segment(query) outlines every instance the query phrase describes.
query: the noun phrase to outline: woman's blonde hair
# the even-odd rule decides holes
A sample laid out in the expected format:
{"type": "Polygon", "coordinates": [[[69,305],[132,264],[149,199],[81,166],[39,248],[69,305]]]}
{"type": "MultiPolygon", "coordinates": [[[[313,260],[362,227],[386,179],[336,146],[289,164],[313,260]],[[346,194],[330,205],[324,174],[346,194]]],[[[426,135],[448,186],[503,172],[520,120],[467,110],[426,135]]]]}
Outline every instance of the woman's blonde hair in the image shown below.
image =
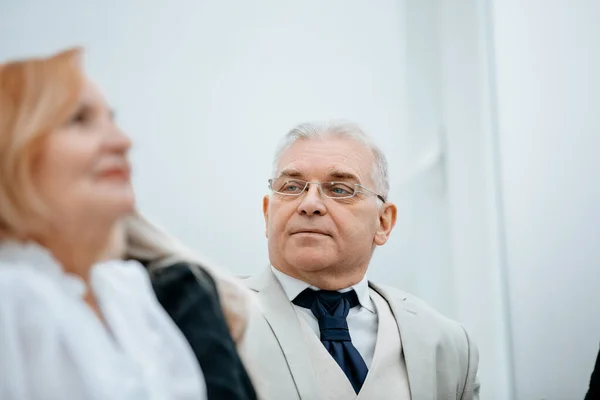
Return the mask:
{"type": "Polygon", "coordinates": [[[33,58],[0,64],[0,237],[21,237],[27,235],[31,221],[47,218],[47,211],[35,188],[32,176],[36,159],[42,148],[44,138],[51,132],[63,125],[76,108],[84,82],[84,76],[79,63],[81,49],[71,49],[48,58],[33,58]]]}
{"type": "Polygon", "coordinates": [[[158,225],[151,222],[139,213],[137,212],[119,222],[113,234],[104,258],[130,258],[142,261],[149,261],[147,268],[151,274],[157,269],[164,268],[179,262],[184,262],[190,265],[191,270],[195,273],[198,279],[206,279],[198,273],[200,268],[209,273],[215,280],[223,309],[231,334],[235,342],[239,343],[244,334],[249,316],[252,299],[249,290],[242,286],[235,277],[226,273],[212,262],[188,248],[158,225]]]}

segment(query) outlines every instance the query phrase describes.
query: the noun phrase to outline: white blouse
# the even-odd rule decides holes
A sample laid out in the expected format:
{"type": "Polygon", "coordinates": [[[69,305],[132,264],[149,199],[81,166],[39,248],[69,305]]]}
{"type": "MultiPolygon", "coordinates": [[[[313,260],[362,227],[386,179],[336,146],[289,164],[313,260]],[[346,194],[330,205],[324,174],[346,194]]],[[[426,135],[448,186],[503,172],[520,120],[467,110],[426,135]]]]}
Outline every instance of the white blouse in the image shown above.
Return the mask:
{"type": "Polygon", "coordinates": [[[201,400],[206,398],[205,382],[199,365],[187,341],[157,301],[144,268],[137,262],[113,261],[97,265],[91,270],[90,285],[105,321],[104,325],[83,299],[86,289],[82,280],[76,276],[65,273],[48,250],[37,245],[12,242],[0,242],[0,400],[44,399],[111,400],[201,400]]]}

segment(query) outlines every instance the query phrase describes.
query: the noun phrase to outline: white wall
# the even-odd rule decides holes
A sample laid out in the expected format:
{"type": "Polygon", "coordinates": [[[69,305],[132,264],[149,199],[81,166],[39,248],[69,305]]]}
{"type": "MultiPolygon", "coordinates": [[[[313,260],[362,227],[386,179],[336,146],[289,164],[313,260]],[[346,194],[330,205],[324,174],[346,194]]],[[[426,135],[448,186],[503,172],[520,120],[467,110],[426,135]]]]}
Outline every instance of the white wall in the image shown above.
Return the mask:
{"type": "Polygon", "coordinates": [[[383,0],[373,3],[360,0],[312,1],[177,1],[166,7],[159,1],[56,1],[49,3],[10,0],[0,3],[0,59],[49,53],[71,45],[86,46],[86,64],[92,77],[98,81],[117,110],[118,120],[134,139],[134,178],[140,210],[164,225],[186,243],[236,273],[254,273],[268,264],[261,204],[271,170],[271,159],[277,140],[296,123],[313,119],[343,117],[360,122],[386,152],[390,166],[391,199],[399,204],[399,221],[390,241],[376,252],[369,277],[415,293],[446,314],[456,316],[443,166],[438,163],[412,177],[412,170],[432,153],[435,159],[442,124],[439,71],[439,34],[435,28],[436,3],[383,0]]]}
{"type": "MultiPolygon", "coordinates": [[[[118,120],[136,141],[133,156],[139,207],[189,244],[236,273],[253,273],[268,265],[261,207],[271,169],[271,159],[277,140],[295,124],[306,120],[343,117],[360,122],[388,152],[392,178],[406,166],[407,128],[405,37],[402,31],[403,3],[392,0],[378,1],[376,5],[359,0],[313,1],[174,1],[167,6],[161,1],[9,1],[0,2],[0,59],[46,53],[76,44],[86,45],[86,63],[93,78],[97,79],[117,110],[118,120]]],[[[373,270],[398,286],[402,286],[402,275],[396,268],[373,270]]],[[[382,264],[397,265],[397,260],[384,253],[378,256],[382,264]]]]}
{"type": "Polygon", "coordinates": [[[593,314],[600,301],[600,231],[600,184],[595,181],[600,124],[599,4],[593,0],[487,0],[414,0],[202,1],[180,0],[169,5],[156,1],[57,1],[7,0],[0,2],[0,59],[52,52],[70,45],[86,45],[86,65],[116,108],[119,121],[134,139],[135,182],[140,208],[192,246],[236,273],[255,273],[268,263],[260,208],[276,140],[295,123],[314,118],[346,117],[361,122],[386,151],[390,162],[393,198],[400,207],[399,222],[389,243],[376,253],[370,277],[416,293],[444,312],[463,321],[480,346],[483,400],[582,399],[600,339],[600,320],[593,314]],[[414,166],[425,166],[418,175],[412,175],[414,166]]]}
{"type": "Polygon", "coordinates": [[[506,234],[511,318],[517,392],[519,400],[542,399],[570,400],[583,398],[600,342],[600,319],[597,312],[600,302],[600,134],[600,2],[593,0],[497,0],[492,2],[499,119],[500,154],[506,234]]]}
{"type": "Polygon", "coordinates": [[[490,62],[494,51],[489,40],[489,11],[486,3],[479,0],[439,0],[431,25],[437,25],[439,30],[440,76],[439,98],[445,137],[445,167],[450,227],[452,267],[451,279],[454,283],[454,300],[456,316],[467,328],[478,344],[480,356],[479,373],[481,384],[481,398],[488,400],[515,400],[514,393],[507,300],[506,266],[503,255],[502,219],[498,199],[500,192],[497,184],[496,139],[493,76],[490,62]]]}
{"type": "Polygon", "coordinates": [[[369,274],[373,280],[394,285],[420,296],[442,312],[463,321],[479,345],[484,399],[506,399],[509,392],[501,294],[495,279],[497,271],[493,217],[488,211],[488,188],[479,185],[489,175],[472,173],[480,169],[485,141],[477,139],[481,126],[472,125],[474,112],[468,107],[485,99],[477,87],[488,78],[472,79],[483,68],[479,46],[481,38],[476,0],[412,1],[393,0],[267,1],[176,1],[167,6],[157,1],[57,1],[9,0],[0,2],[0,59],[52,52],[70,45],[86,45],[86,63],[92,77],[98,80],[117,110],[118,120],[134,139],[135,184],[141,209],[168,227],[188,244],[236,273],[253,273],[267,265],[261,206],[275,143],[293,124],[307,119],[343,117],[361,122],[388,154],[391,177],[391,197],[399,206],[399,222],[388,244],[377,251],[369,274]]]}

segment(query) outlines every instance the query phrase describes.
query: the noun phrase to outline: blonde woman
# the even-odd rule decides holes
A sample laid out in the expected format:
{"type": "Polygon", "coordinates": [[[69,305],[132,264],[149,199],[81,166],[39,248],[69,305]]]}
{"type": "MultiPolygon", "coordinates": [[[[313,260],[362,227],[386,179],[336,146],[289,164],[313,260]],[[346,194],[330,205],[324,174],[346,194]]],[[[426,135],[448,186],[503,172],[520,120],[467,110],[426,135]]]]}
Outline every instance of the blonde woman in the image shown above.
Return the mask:
{"type": "Polygon", "coordinates": [[[113,261],[97,265],[117,222],[134,210],[134,202],[128,158],[130,140],[116,125],[111,111],[99,90],[84,74],[80,65],[80,50],[70,50],[49,58],[30,59],[0,64],[0,398],[4,400],[39,399],[197,400],[206,398],[202,372],[187,341],[158,303],[144,268],[134,261],[113,261]]]}
{"type": "Polygon", "coordinates": [[[183,333],[189,342],[204,373],[207,389],[208,400],[256,400],[255,391],[237,352],[235,343],[242,340],[252,302],[248,290],[238,284],[234,278],[213,267],[213,263],[192,252],[158,226],[150,222],[137,212],[122,221],[115,230],[106,258],[135,260],[145,265],[150,275],[153,287],[159,301],[183,333]]]}

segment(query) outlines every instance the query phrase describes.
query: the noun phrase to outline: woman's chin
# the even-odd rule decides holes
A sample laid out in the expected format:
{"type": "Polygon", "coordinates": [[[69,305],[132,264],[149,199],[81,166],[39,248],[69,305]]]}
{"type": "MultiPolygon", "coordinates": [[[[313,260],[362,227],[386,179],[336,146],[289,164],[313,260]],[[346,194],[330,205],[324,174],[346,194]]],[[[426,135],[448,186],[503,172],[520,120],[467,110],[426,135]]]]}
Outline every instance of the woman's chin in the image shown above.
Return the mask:
{"type": "Polygon", "coordinates": [[[121,215],[119,216],[123,217],[129,215],[134,212],[136,203],[135,198],[132,194],[131,196],[125,199],[122,199],[118,206],[119,211],[121,215]]]}
{"type": "Polygon", "coordinates": [[[119,196],[105,196],[103,200],[96,204],[99,212],[118,219],[129,215],[135,211],[135,197],[132,193],[128,194],[124,193],[119,196]]]}

